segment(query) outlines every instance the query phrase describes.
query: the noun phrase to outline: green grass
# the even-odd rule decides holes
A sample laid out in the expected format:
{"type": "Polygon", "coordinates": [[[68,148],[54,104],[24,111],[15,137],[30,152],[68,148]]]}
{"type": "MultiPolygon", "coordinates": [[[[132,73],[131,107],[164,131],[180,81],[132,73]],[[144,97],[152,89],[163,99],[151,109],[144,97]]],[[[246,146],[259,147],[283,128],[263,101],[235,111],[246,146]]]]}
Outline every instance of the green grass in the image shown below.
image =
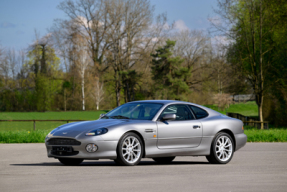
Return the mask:
{"type": "Polygon", "coordinates": [[[277,128],[266,130],[259,130],[254,128],[252,129],[248,129],[244,131],[248,138],[247,142],[287,142],[287,130],[285,129],[275,129],[277,128]]]}
{"type": "Polygon", "coordinates": [[[51,131],[49,130],[37,130],[35,131],[4,131],[0,132],[0,143],[44,143],[44,142],[46,135],[51,131]]]}
{"type": "Polygon", "coordinates": [[[217,111],[223,114],[226,114],[226,112],[234,113],[238,113],[243,115],[246,116],[252,116],[257,117],[258,115],[258,108],[255,102],[253,101],[249,101],[251,102],[242,103],[238,103],[230,105],[230,107],[224,111],[218,110],[218,107],[215,105],[204,105],[207,107],[217,111]]]}
{"type": "MultiPolygon", "coordinates": [[[[41,120],[93,120],[98,119],[100,114],[108,112],[106,111],[108,110],[104,110],[102,111],[82,111],[60,112],[1,112],[0,115],[0,119],[3,120],[15,120],[13,119],[22,120],[34,120],[32,119],[41,120]]],[[[0,122],[0,132],[3,131],[32,131],[33,129],[33,122],[0,122]]],[[[51,130],[61,125],[67,123],[65,122],[52,122],[47,121],[43,122],[36,122],[36,130],[51,130]]]]}

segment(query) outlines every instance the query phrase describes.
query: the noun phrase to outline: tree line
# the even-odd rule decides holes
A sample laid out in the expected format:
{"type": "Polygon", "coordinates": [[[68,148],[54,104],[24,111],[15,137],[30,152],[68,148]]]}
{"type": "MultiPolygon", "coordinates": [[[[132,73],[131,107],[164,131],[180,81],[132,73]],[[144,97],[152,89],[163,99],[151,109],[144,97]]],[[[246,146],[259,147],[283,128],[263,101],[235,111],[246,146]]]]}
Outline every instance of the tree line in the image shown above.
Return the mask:
{"type": "Polygon", "coordinates": [[[285,115],[286,99],[286,10],[287,3],[283,1],[249,0],[218,0],[217,17],[211,18],[213,34],[198,30],[178,30],[173,23],[169,25],[166,14],[154,15],[154,7],[149,0],[64,0],[57,7],[66,14],[66,19],[56,19],[46,35],[40,36],[35,30],[35,38],[29,47],[18,51],[5,47],[0,47],[0,111],[7,111],[94,110],[110,109],[130,101],[148,99],[168,99],[183,100],[201,104],[218,104],[224,108],[230,101],[230,96],[237,94],[255,94],[259,112],[260,121],[266,119],[281,124],[285,123],[279,119],[285,115]]]}

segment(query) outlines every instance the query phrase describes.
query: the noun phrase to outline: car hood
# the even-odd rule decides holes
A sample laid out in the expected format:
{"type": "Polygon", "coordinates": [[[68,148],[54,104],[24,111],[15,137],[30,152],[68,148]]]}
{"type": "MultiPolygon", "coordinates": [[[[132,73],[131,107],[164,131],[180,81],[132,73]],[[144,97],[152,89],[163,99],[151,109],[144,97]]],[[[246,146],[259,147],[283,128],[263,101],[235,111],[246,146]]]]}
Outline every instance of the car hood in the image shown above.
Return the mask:
{"type": "Polygon", "coordinates": [[[52,131],[54,133],[50,134],[54,136],[75,137],[82,133],[86,133],[90,131],[94,130],[98,128],[107,128],[114,125],[117,125],[125,123],[128,120],[118,119],[99,119],[101,120],[89,121],[85,121],[70,123],[63,125],[59,127],[52,131]]]}

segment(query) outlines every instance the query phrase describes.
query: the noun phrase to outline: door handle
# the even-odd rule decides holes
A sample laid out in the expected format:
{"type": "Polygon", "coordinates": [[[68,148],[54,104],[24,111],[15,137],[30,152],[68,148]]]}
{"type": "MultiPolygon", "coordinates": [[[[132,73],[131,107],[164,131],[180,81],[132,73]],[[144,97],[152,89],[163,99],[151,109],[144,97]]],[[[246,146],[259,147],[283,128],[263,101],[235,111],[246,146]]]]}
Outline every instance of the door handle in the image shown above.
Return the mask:
{"type": "Polygon", "coordinates": [[[201,127],[198,125],[194,125],[193,128],[195,129],[199,129],[201,127]]]}

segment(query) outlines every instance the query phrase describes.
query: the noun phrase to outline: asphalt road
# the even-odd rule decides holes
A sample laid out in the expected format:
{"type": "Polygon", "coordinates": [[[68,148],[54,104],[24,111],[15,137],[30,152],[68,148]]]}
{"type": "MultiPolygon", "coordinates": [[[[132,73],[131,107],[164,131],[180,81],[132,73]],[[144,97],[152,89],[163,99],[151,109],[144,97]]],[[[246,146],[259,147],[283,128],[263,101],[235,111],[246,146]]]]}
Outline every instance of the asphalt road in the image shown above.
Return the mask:
{"type": "Polygon", "coordinates": [[[23,191],[87,191],[176,191],[218,191],[222,192],[239,191],[287,191],[287,143],[248,143],[245,147],[235,153],[231,162],[226,165],[213,165],[209,164],[204,157],[177,157],[172,164],[164,165],[157,165],[150,159],[143,159],[139,165],[134,167],[126,167],[116,166],[113,161],[108,160],[92,161],[85,161],[79,166],[74,167],[68,166],[63,166],[55,159],[47,158],[44,144],[0,144],[0,192],[23,191]]]}

